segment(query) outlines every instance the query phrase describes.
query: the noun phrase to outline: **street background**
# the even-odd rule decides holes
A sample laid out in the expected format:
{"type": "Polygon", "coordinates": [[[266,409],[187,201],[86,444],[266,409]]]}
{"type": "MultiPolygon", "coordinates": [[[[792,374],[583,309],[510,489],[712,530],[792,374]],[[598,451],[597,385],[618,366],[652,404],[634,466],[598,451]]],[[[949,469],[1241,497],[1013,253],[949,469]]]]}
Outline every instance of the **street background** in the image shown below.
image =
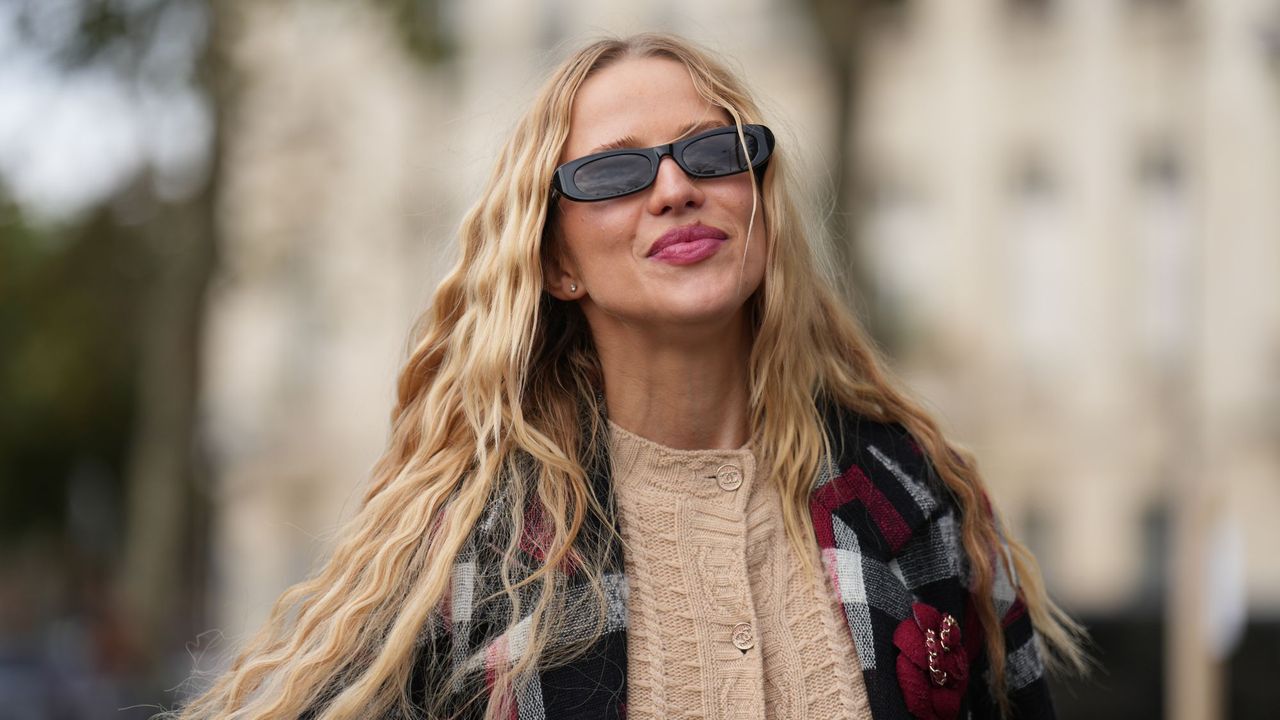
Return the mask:
{"type": "Polygon", "coordinates": [[[225,650],[263,621],[276,595],[317,567],[386,441],[393,383],[413,320],[456,253],[454,234],[503,141],[548,70],[571,50],[601,34],[675,30],[721,54],[750,82],[787,151],[797,153],[832,234],[848,294],[899,373],[956,440],[972,449],[1011,528],[1039,555],[1051,593],[1091,630],[1098,669],[1087,679],[1056,682],[1062,718],[1275,718],[1280,712],[1280,176],[1280,0],[658,0],[642,4],[617,0],[0,0],[0,718],[145,718],[202,686],[225,650]]]}

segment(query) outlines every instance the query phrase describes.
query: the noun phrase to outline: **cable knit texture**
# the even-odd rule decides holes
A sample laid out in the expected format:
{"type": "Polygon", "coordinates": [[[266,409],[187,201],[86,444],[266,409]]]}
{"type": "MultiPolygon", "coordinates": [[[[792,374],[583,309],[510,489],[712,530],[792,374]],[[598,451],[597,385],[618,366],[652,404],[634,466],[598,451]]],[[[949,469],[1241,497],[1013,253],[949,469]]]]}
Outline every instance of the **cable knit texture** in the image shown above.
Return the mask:
{"type": "MultiPolygon", "coordinates": [[[[780,493],[757,462],[750,445],[734,450],[677,450],[649,441],[610,422],[613,474],[629,585],[628,690],[627,716],[633,720],[649,718],[765,718],[785,720],[871,717],[855,646],[825,575],[807,573],[784,531],[780,493]]],[[[816,546],[811,549],[814,567],[822,568],[816,546]]]]}

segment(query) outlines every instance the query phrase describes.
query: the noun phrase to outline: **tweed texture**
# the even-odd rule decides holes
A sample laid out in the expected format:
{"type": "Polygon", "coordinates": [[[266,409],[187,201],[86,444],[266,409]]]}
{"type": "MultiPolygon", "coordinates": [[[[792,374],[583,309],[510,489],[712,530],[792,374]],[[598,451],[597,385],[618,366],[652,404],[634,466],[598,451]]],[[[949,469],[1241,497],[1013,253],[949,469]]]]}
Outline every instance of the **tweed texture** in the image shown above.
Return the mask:
{"type": "MultiPolygon", "coordinates": [[[[968,565],[959,534],[960,512],[920,448],[901,426],[875,422],[844,409],[828,405],[823,409],[833,454],[815,485],[810,504],[818,550],[858,653],[872,716],[878,720],[910,719],[895,670],[894,628],[911,615],[912,603],[922,602],[962,620],[962,632],[973,648],[968,686],[959,711],[962,718],[996,718],[1000,715],[989,688],[988,668],[969,588],[968,565]]],[[[519,656],[527,645],[528,626],[522,622],[505,632],[513,608],[492,585],[493,571],[505,542],[488,537],[483,523],[456,562],[449,605],[426,631],[410,692],[420,703],[436,692],[460,699],[484,689],[497,667],[519,656]],[[441,668],[462,672],[463,682],[450,684],[442,681],[441,668]]],[[[603,634],[591,639],[602,619],[590,611],[592,600],[569,572],[566,596],[587,601],[571,605],[582,609],[555,632],[556,643],[589,642],[586,652],[570,663],[542,670],[537,678],[500,699],[512,719],[609,719],[627,716],[627,587],[621,547],[611,547],[606,585],[607,607],[603,634]]],[[[1034,630],[1016,589],[1016,579],[1000,574],[992,591],[1006,635],[1006,678],[1015,719],[1054,717],[1034,630]]],[[[604,506],[615,513],[607,457],[596,457],[586,465],[604,506]]],[[[450,716],[480,718],[483,707],[448,704],[450,716]]]]}

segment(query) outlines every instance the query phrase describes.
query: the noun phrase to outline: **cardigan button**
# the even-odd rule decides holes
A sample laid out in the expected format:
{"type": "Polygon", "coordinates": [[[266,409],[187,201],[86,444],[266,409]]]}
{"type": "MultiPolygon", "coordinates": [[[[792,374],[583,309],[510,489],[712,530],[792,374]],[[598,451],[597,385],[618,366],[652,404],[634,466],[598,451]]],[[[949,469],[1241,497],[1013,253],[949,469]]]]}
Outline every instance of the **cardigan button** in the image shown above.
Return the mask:
{"type": "Polygon", "coordinates": [[[741,471],[736,465],[730,464],[724,464],[718,469],[715,477],[720,488],[728,493],[737,490],[741,485],[743,481],[741,471]]]}
{"type": "Polygon", "coordinates": [[[755,643],[753,630],[750,624],[745,622],[736,624],[733,629],[732,640],[735,647],[744,652],[754,647],[755,643]]]}

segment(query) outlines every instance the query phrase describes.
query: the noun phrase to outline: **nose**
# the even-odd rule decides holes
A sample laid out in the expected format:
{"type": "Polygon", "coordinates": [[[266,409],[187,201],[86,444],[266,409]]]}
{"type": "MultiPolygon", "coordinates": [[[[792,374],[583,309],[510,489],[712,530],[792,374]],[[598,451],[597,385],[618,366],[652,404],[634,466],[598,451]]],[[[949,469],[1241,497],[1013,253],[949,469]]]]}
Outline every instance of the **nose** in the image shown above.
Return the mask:
{"type": "Polygon", "coordinates": [[[648,209],[652,214],[661,215],[671,212],[678,212],[685,209],[695,209],[701,206],[705,199],[703,191],[694,180],[688,176],[672,157],[666,156],[661,159],[656,177],[648,197],[648,209]]]}

